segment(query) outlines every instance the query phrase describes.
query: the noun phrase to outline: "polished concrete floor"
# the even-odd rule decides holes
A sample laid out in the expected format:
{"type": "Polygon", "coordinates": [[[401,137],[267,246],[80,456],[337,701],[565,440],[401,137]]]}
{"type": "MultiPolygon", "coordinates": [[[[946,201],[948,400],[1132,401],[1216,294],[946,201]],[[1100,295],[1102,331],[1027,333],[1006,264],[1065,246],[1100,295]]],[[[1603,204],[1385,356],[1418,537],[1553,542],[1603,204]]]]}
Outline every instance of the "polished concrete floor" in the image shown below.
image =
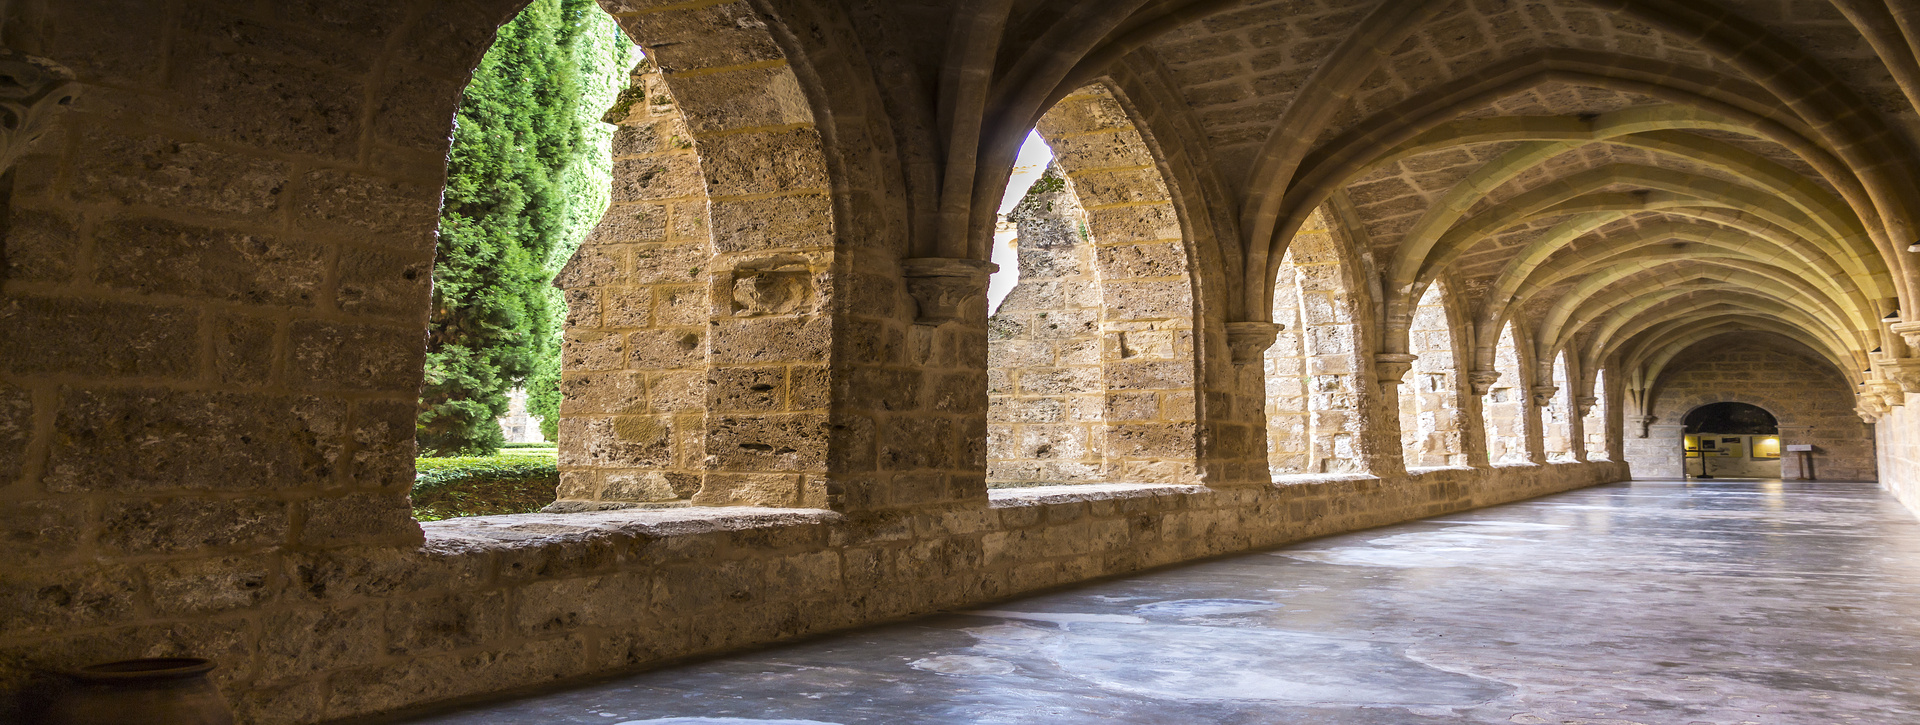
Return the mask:
{"type": "Polygon", "coordinates": [[[744,725],[944,723],[1292,723],[1407,725],[1433,723],[1616,725],[1920,723],[1920,522],[1872,484],[1720,480],[1694,483],[1646,481],[1612,485],[1180,567],[932,618],[693,664],[413,722],[448,724],[744,725]]]}

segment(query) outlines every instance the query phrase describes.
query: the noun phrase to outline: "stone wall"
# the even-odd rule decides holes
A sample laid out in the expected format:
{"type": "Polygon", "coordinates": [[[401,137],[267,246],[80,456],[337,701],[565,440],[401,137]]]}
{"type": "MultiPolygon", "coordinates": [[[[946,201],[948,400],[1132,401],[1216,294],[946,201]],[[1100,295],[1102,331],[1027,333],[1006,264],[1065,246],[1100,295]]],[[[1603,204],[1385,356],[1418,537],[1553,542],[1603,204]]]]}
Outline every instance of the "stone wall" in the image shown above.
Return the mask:
{"type": "Polygon", "coordinates": [[[1483,397],[1482,409],[1490,463],[1499,464],[1525,463],[1531,460],[1527,442],[1527,419],[1532,408],[1529,404],[1527,386],[1522,376],[1523,369],[1513,331],[1515,325],[1509,324],[1503,327],[1496,350],[1495,369],[1500,375],[1483,397]]]}
{"type": "Polygon", "coordinates": [[[1459,402],[1461,398],[1452,327],[1440,284],[1433,284],[1423,296],[1412,320],[1409,351],[1418,356],[1399,388],[1400,420],[1403,453],[1407,467],[1467,466],[1466,445],[1459,402]]]}
{"type": "MultiPolygon", "coordinates": [[[[1894,407],[1874,424],[1876,467],[1882,486],[1917,516],[1920,516],[1920,398],[1903,394],[1908,404],[1894,407]]],[[[1783,466],[1792,454],[1783,454],[1783,466]]]]}
{"type": "Polygon", "coordinates": [[[993,487],[1101,481],[1107,474],[1104,456],[1108,392],[1102,352],[1103,306],[1101,284],[1095,272],[1094,246],[1078,194],[1062,169],[1052,166],[1008,217],[1017,225],[1019,281],[989,320],[987,482],[993,487]]]}
{"type": "MultiPolygon", "coordinates": [[[[1777,418],[1783,445],[1814,445],[1812,476],[1822,480],[1876,480],[1874,435],[1855,413],[1855,396],[1844,378],[1826,361],[1782,338],[1756,332],[1719,338],[1672,362],[1661,376],[1659,386],[1649,393],[1651,414],[1656,419],[1645,438],[1638,437],[1637,426],[1629,426],[1624,455],[1637,477],[1680,478],[1683,470],[1681,432],[1685,416],[1697,407],[1718,402],[1740,402],[1762,407],[1777,418]]],[[[1782,460],[1782,476],[1793,479],[1801,474],[1797,455],[1785,454],[1782,460]]]]}
{"type": "Polygon", "coordinates": [[[1269,471],[1274,475],[1360,472],[1366,468],[1356,451],[1362,418],[1359,367],[1354,354],[1359,336],[1351,281],[1324,215],[1316,215],[1290,246],[1282,262],[1273,303],[1273,321],[1282,326],[1273,345],[1263,354],[1269,471]]]}
{"type": "MultiPolygon", "coordinates": [[[[685,502],[697,494],[705,480],[708,288],[702,268],[711,266],[707,205],[695,142],[659,69],[648,60],[635,67],[631,83],[603,119],[616,125],[612,153],[616,183],[608,211],[553,281],[566,293],[568,308],[563,346],[559,438],[560,483],[555,511],[615,507],[637,503],[685,502]]],[[[769,378],[756,400],[785,400],[785,381],[769,378]]]]}
{"type": "Polygon", "coordinates": [[[13,595],[25,617],[11,621],[2,655],[12,668],[124,655],[131,643],[152,654],[190,653],[218,660],[217,680],[245,723],[313,723],[605,673],[879,621],[972,605],[1087,579],[1516,500],[1625,478],[1620,464],[1562,464],[1473,470],[1442,469],[1403,477],[1337,476],[1255,488],[1112,484],[995,491],[990,504],[877,515],[762,508],[687,508],[479,517],[427,523],[422,545],[280,552],[252,559],[258,572],[238,579],[218,568],[160,564],[59,580],[76,602],[13,595]]]}
{"type": "Polygon", "coordinates": [[[1207,314],[1199,299],[1200,272],[1164,169],[1118,93],[1104,81],[1076,89],[1043,114],[1035,128],[1055,152],[1055,165],[1066,174],[1084,216],[1085,228],[1072,230],[1092,246],[1093,273],[1100,290],[1099,352],[1105,399],[1101,448],[1108,482],[1192,483],[1200,479],[1197,384],[1201,354],[1196,343],[1196,329],[1207,314]]]}

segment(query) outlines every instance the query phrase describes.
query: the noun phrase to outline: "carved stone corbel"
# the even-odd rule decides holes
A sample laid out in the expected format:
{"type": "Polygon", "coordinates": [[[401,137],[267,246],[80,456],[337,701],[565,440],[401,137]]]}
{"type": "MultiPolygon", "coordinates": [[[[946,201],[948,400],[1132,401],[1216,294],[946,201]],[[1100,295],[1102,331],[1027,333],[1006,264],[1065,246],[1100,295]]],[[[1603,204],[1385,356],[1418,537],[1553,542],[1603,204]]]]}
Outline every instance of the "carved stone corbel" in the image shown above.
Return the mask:
{"type": "Polygon", "coordinates": [[[1862,421],[1869,424],[1876,423],[1879,419],[1890,411],[1889,407],[1883,402],[1879,396],[1864,393],[1859,396],[1855,411],[1862,421]]]}
{"type": "Polygon", "coordinates": [[[7,170],[25,153],[30,144],[48,130],[57,116],[69,108],[82,90],[71,71],[47,59],[0,48],[0,172],[7,170]]]}
{"type": "Polygon", "coordinates": [[[1500,372],[1492,370],[1474,370],[1469,373],[1468,377],[1471,393],[1476,396],[1483,396],[1488,394],[1501,376],[1500,372]]]}
{"type": "Polygon", "coordinates": [[[1375,357],[1376,379],[1383,386],[1383,390],[1390,386],[1400,385],[1406,373],[1410,371],[1418,356],[1410,353],[1377,353],[1375,357]]]}
{"type": "Polygon", "coordinates": [[[1277,333],[1285,327],[1277,323],[1261,321],[1226,322],[1227,341],[1231,352],[1231,359],[1236,364],[1259,363],[1263,358],[1264,352],[1270,348],[1277,338],[1277,333]]]}
{"type": "Polygon", "coordinates": [[[1590,395],[1584,395],[1574,397],[1575,408],[1577,416],[1583,418],[1587,416],[1598,402],[1599,397],[1590,395]]]}
{"type": "Polygon", "coordinates": [[[1866,391],[1868,395],[1878,396],[1889,410],[1895,406],[1902,406],[1905,402],[1905,392],[1899,384],[1890,380],[1880,379],[1869,381],[1866,386],[1866,391]]]}
{"type": "Polygon", "coordinates": [[[1535,407],[1547,407],[1551,405],[1554,394],[1558,392],[1559,388],[1553,385],[1535,385],[1530,388],[1531,402],[1535,407]]]}
{"type": "Polygon", "coordinates": [[[1920,350],[1920,321],[1904,321],[1891,324],[1888,329],[1903,338],[1909,348],[1920,350]]]}
{"type": "Polygon", "coordinates": [[[952,258],[917,258],[904,260],[902,265],[909,294],[915,299],[917,306],[916,324],[938,325],[962,319],[967,304],[983,296],[990,275],[998,270],[998,265],[980,260],[952,258]]]}
{"type": "Polygon", "coordinates": [[[1639,427],[1637,437],[1644,439],[1649,437],[1649,427],[1659,419],[1653,416],[1643,416],[1633,419],[1639,427]]]}
{"type": "Polygon", "coordinates": [[[1920,393],[1920,359],[1904,358],[1882,358],[1874,361],[1874,365],[1884,377],[1894,382],[1906,393],[1920,393]]]}

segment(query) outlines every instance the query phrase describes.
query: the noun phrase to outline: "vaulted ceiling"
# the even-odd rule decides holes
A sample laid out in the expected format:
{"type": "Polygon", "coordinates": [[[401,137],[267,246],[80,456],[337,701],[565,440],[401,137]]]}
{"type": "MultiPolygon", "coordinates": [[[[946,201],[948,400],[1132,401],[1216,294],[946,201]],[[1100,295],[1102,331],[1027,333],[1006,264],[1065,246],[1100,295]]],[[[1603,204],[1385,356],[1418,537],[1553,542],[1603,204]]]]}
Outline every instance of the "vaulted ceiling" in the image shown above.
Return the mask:
{"type": "Polygon", "coordinates": [[[1187,185],[1204,187],[1207,222],[1232,289],[1231,319],[1261,321],[1271,305],[1272,281],[1291,238],[1316,210],[1341,223],[1379,282],[1377,354],[1405,354],[1413,308],[1436,283],[1473,322],[1471,373],[1492,376],[1494,347],[1504,326],[1514,324],[1541,381],[1558,353],[1565,352],[1585,393],[1601,366],[1616,366],[1631,395],[1644,394],[1660,364],[1713,331],[1758,330],[1803,340],[1866,390],[1920,374],[1906,367],[1907,344],[1889,330],[1916,302],[1911,254],[1920,190],[1913,177],[1920,71],[1910,38],[1920,37],[1920,11],[1882,0],[1132,0],[1016,4],[978,0],[955,9],[949,23],[895,31],[922,37],[921,63],[946,68],[937,92],[945,177],[922,207],[939,209],[940,230],[919,247],[925,256],[979,256],[982,210],[995,207],[1019,137],[1054,99],[1105,73],[1160,117],[1160,147],[1179,146],[1187,185]]]}

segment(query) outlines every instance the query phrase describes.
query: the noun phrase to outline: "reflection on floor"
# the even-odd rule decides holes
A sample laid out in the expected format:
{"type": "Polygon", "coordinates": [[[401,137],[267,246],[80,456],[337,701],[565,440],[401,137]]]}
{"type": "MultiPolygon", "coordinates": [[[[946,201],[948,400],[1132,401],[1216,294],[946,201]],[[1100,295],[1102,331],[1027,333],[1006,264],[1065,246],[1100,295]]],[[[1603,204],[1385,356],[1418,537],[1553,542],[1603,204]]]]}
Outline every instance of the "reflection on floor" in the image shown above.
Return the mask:
{"type": "Polygon", "coordinates": [[[1172,569],[944,616],[721,659],[416,721],[439,724],[784,725],[910,723],[1313,723],[1336,724],[1497,723],[1614,725],[1920,723],[1920,523],[1872,484],[1755,481],[1639,482],[1606,486],[1172,569]]]}

